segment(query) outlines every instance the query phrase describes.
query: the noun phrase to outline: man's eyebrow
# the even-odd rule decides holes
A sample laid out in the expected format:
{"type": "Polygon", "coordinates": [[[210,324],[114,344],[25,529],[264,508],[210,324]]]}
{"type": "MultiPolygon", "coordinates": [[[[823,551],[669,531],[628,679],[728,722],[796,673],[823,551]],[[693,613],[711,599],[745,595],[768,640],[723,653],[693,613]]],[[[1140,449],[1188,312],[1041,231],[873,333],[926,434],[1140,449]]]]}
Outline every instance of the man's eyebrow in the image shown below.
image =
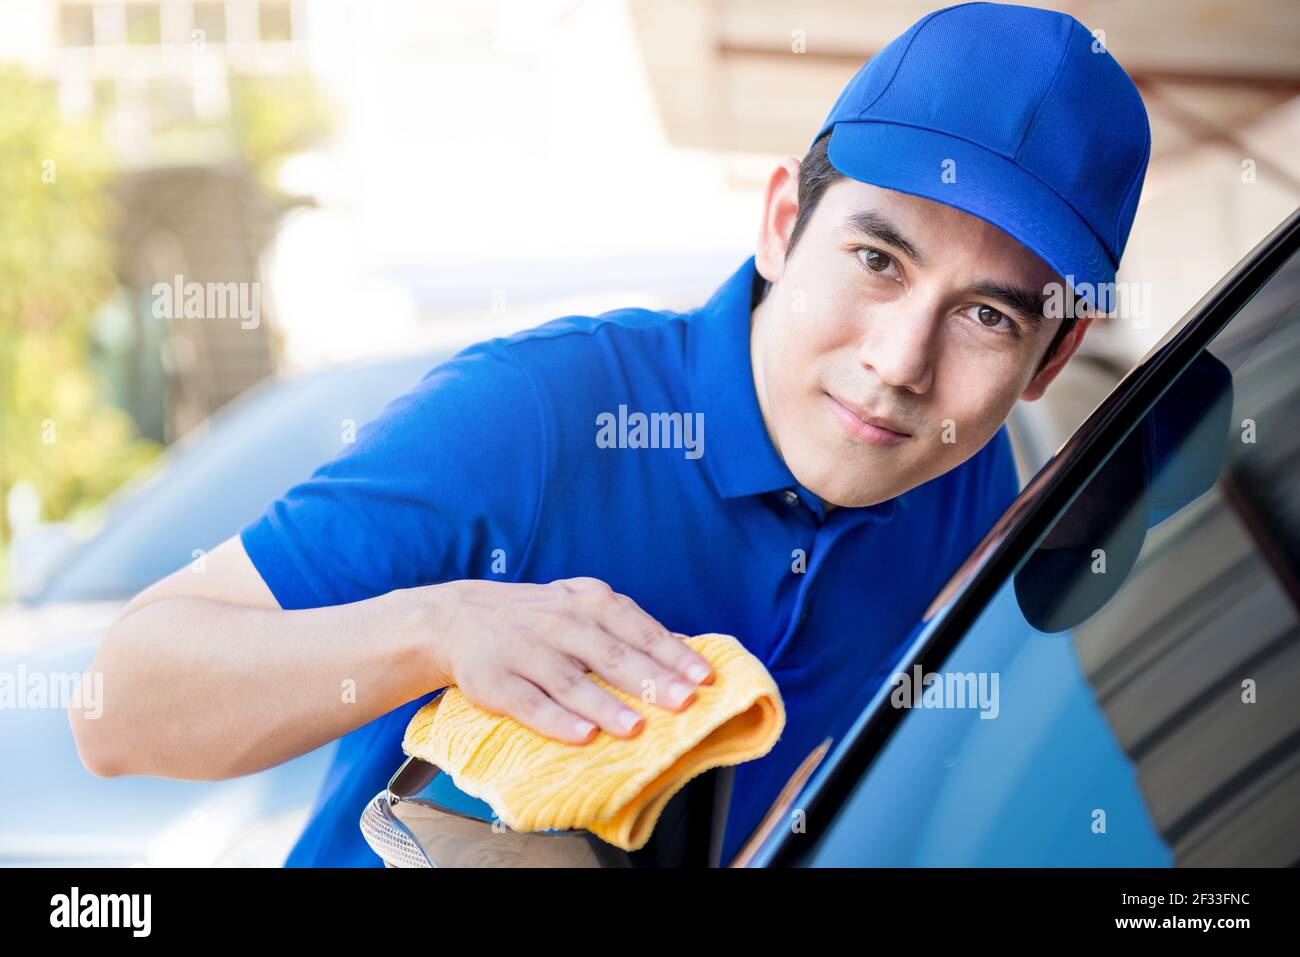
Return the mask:
{"type": "Polygon", "coordinates": [[[1026,322],[1035,328],[1041,327],[1044,321],[1045,295],[1040,295],[1025,287],[1019,287],[991,280],[980,279],[966,287],[968,292],[974,295],[997,300],[1008,305],[1026,322]]]}
{"type": "Polygon", "coordinates": [[[872,210],[858,210],[848,215],[843,224],[852,230],[892,246],[900,250],[918,267],[923,267],[926,261],[918,249],[902,235],[898,228],[887,218],[872,210]]]}

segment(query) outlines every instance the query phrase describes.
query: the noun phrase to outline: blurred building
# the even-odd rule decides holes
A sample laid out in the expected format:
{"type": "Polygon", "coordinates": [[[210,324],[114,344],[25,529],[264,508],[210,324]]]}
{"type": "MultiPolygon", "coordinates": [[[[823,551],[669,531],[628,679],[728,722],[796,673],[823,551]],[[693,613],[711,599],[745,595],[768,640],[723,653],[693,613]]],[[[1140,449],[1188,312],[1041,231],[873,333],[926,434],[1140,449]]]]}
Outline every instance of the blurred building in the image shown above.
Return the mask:
{"type": "Polygon", "coordinates": [[[285,208],[264,189],[239,116],[240,96],[258,84],[302,75],[310,69],[306,50],[307,6],[287,0],[111,0],[14,0],[0,5],[0,55],[57,84],[60,107],[70,120],[100,120],[116,168],[112,191],[121,211],[116,228],[121,294],[106,306],[103,323],[114,330],[101,362],[116,399],[133,415],[144,434],[167,442],[190,429],[216,408],[272,372],[276,345],[269,320],[257,324],[155,315],[154,284],[183,276],[185,282],[234,284],[245,289],[261,282],[260,259],[285,208]]]}

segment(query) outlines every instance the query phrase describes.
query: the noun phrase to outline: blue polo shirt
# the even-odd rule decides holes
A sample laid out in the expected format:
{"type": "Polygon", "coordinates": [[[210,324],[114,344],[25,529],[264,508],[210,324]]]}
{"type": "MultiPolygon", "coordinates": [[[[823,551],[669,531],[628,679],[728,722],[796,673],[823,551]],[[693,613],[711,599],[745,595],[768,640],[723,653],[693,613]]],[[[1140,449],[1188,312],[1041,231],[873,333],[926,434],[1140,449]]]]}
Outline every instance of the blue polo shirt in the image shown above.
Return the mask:
{"type": "MultiPolygon", "coordinates": [[[[766,665],[780,688],[788,714],[785,731],[769,755],[737,767],[723,847],[724,863],[739,849],[803,758],[826,737],[840,735],[867,703],[931,599],[1014,497],[1019,487],[1005,427],[958,468],[879,505],[824,511],[821,501],[796,481],[767,436],[755,391],[749,352],[750,317],[762,284],[751,256],[700,309],[683,313],[630,308],[594,316],[571,316],[469,347],[436,367],[360,431],[354,444],[274,502],[241,533],[245,549],[283,609],[298,609],[354,602],[401,588],[467,578],[539,583],[579,576],[600,578],[675,632],[733,634],[766,665]],[[679,413],[678,425],[651,413],[679,413]]],[[[359,831],[359,814],[401,763],[403,729],[432,691],[343,737],[307,826],[286,862],[288,866],[379,866],[359,831]]]]}

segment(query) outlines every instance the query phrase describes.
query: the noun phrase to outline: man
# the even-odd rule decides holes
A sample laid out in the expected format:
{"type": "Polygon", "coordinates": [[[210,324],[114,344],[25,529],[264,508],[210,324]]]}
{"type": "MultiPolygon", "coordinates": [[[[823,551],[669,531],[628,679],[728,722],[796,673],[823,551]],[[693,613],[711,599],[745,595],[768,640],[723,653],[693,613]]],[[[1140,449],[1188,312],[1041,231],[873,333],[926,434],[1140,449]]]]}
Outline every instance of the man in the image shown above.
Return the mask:
{"type": "Polygon", "coordinates": [[[685,314],[630,309],[562,320],[463,350],[386,408],[349,448],[208,556],[206,575],[176,572],[137,595],[113,626],[94,664],[114,705],[98,722],[72,717],[81,756],[91,771],[208,779],[251,773],[343,737],[309,825],[287,862],[292,865],[378,865],[356,827],[359,812],[401,761],[400,738],[411,715],[438,688],[454,682],[474,701],[563,741],[637,733],[642,719],[585,677],[589,670],[635,696],[653,688],[653,707],[684,708],[709,669],[679,639],[682,634],[733,633],[772,671],[787,706],[787,730],[769,755],[736,769],[722,859],[734,856],[797,765],[824,737],[841,733],[870,698],[929,601],[1018,491],[1004,421],[1015,401],[1038,399],[1078,347],[1090,320],[1076,317],[1073,300],[1112,280],[1131,225],[1150,147],[1145,111],[1129,77],[1081,25],[1064,14],[997,4],[967,4],[929,14],[872,59],[845,88],[805,159],[782,162],[768,181],[757,250],[702,308],[685,314]]]}

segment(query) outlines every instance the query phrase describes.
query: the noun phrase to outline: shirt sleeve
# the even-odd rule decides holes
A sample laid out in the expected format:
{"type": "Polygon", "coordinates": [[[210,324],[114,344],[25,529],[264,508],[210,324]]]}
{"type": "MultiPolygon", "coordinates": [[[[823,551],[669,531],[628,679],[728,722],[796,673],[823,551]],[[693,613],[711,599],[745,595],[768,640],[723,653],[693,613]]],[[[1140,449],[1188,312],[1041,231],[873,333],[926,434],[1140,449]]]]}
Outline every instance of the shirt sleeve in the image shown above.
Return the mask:
{"type": "Polygon", "coordinates": [[[531,544],[543,492],[547,443],[538,395],[532,378],[507,345],[495,340],[468,348],[430,370],[417,385],[388,404],[380,415],[359,430],[355,442],[267,506],[263,514],[239,532],[246,552],[283,609],[297,609],[349,603],[403,588],[465,578],[513,579],[531,544]]]}

